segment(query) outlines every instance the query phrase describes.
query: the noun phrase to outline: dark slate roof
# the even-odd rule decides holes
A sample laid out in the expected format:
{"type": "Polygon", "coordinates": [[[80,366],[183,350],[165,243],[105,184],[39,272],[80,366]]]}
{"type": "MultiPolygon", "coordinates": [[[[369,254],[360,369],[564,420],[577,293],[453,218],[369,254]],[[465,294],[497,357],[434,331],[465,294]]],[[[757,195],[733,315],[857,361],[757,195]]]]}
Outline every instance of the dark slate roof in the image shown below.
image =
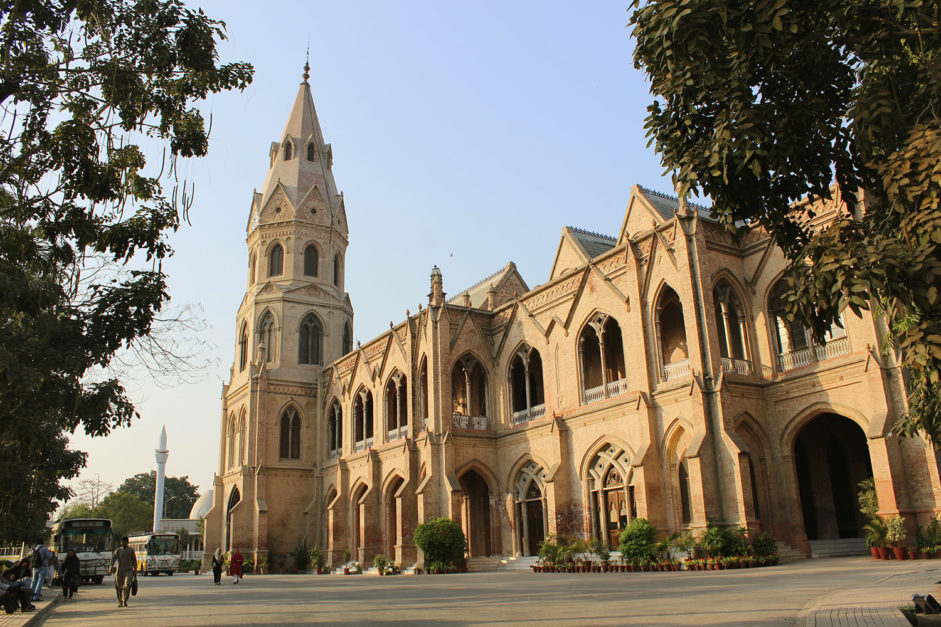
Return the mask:
{"type": "MultiPolygon", "coordinates": [[[[666,220],[672,219],[678,210],[679,206],[679,200],[674,196],[659,192],[640,186],[638,187],[644,197],[655,210],[666,220]]],[[[709,218],[711,213],[711,208],[695,203],[687,201],[688,208],[696,210],[701,217],[709,218]]]]}
{"type": "MultiPolygon", "coordinates": [[[[464,294],[467,293],[471,296],[471,306],[475,308],[481,308],[486,301],[491,284],[496,288],[504,281],[509,274],[516,270],[516,266],[514,262],[510,261],[504,267],[492,274],[486,277],[472,286],[460,292],[455,296],[448,300],[448,304],[464,306],[464,294]]],[[[525,281],[522,282],[528,292],[525,281]]]]}
{"type": "Polygon", "coordinates": [[[612,249],[616,244],[617,238],[569,226],[569,228],[573,236],[588,257],[592,259],[612,249]]]}

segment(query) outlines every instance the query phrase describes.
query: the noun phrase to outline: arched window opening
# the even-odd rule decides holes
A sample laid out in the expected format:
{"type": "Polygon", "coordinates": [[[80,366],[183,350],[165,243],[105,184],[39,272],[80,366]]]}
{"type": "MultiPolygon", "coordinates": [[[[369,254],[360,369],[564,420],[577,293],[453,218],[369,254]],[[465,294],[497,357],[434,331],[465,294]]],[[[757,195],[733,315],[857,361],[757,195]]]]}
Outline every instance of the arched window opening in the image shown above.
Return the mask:
{"type": "Polygon", "coordinates": [[[516,521],[515,529],[517,550],[520,555],[538,555],[539,546],[545,539],[547,532],[547,516],[546,503],[544,498],[546,477],[545,470],[534,462],[530,461],[520,470],[514,483],[514,494],[516,521]]]}
{"type": "Polygon", "coordinates": [[[316,161],[316,153],[317,153],[315,144],[312,142],[307,145],[307,153],[306,157],[308,161],[316,161]]]}
{"type": "Polygon", "coordinates": [[[354,400],[353,413],[354,411],[354,433],[355,437],[354,450],[358,451],[373,447],[373,404],[371,392],[367,390],[361,390],[354,400]]]}
{"type": "Polygon", "coordinates": [[[582,386],[582,405],[625,394],[628,392],[622,337],[620,326],[613,317],[600,313],[593,316],[581,331],[578,341],[579,361],[581,366],[582,386]]]}
{"type": "Polygon", "coordinates": [[[283,272],[284,250],[280,244],[275,244],[270,253],[269,258],[269,277],[280,276],[283,272]]]}
{"type": "Polygon", "coordinates": [[[387,442],[407,436],[407,378],[400,373],[396,373],[390,379],[385,387],[387,427],[387,442]]]}
{"type": "Polygon", "coordinates": [[[304,274],[307,276],[311,276],[315,277],[318,276],[318,271],[319,253],[316,247],[312,244],[305,247],[304,258],[304,274]]]}
{"type": "Polygon", "coordinates": [[[607,444],[593,457],[588,469],[589,490],[591,495],[591,536],[604,540],[610,547],[617,547],[619,543],[619,533],[636,514],[636,506],[633,501],[633,490],[629,489],[631,473],[631,463],[627,452],[611,444],[607,444]]]}
{"type": "Polygon", "coordinates": [[[514,425],[522,423],[545,416],[545,405],[543,383],[542,362],[537,350],[525,345],[515,354],[511,363],[510,378],[512,421],[514,425]]]}
{"type": "Polygon", "coordinates": [[[292,146],[289,140],[284,143],[283,149],[283,161],[289,161],[292,157],[292,146]]]}
{"type": "Polygon", "coordinates": [[[714,303],[722,369],[727,372],[732,372],[742,374],[750,374],[752,370],[747,350],[747,335],[744,310],[736,294],[727,281],[722,280],[716,287],[714,291],[714,303]]]}
{"type": "Polygon", "coordinates": [[[240,501],[240,494],[238,488],[233,488],[228,501],[226,509],[225,532],[224,546],[227,550],[231,550],[234,545],[232,534],[232,521],[233,511],[240,501]]]}
{"type": "Polygon", "coordinates": [[[311,313],[304,317],[300,325],[299,331],[298,364],[311,364],[318,365],[322,364],[322,358],[323,328],[321,322],[315,315],[311,313]]]}
{"type": "Polygon", "coordinates": [[[260,343],[259,349],[263,356],[264,361],[269,363],[274,361],[276,351],[275,340],[276,338],[274,317],[270,311],[265,314],[262,320],[259,333],[260,343]]]}
{"type": "Polygon", "coordinates": [[[256,281],[256,259],[255,254],[256,253],[252,252],[249,257],[249,285],[254,285],[256,281]]]}
{"type": "Polygon", "coordinates": [[[283,459],[300,459],[300,419],[295,409],[289,408],[282,414],[280,422],[280,457],[283,459]]]}
{"type": "Polygon", "coordinates": [[[427,430],[428,424],[429,411],[428,398],[428,384],[427,361],[422,358],[419,375],[419,394],[420,404],[419,411],[422,422],[422,428],[427,430]]]}
{"type": "Polygon", "coordinates": [[[849,341],[841,318],[827,331],[824,343],[821,345],[814,341],[810,332],[803,327],[799,320],[789,320],[786,309],[787,286],[782,278],[773,287],[769,301],[769,308],[776,348],[778,352],[778,366],[781,371],[790,370],[847,354],[849,350],[849,341]]]}
{"type": "Polygon", "coordinates": [[[234,415],[232,415],[227,422],[227,442],[228,446],[227,455],[227,467],[232,468],[235,463],[235,452],[236,430],[236,423],[234,415]]]}
{"type": "Polygon", "coordinates": [[[333,459],[341,455],[342,447],[342,411],[338,402],[334,401],[331,407],[328,420],[329,432],[328,436],[329,440],[329,458],[333,459]]]}
{"type": "Polygon", "coordinates": [[[665,382],[690,376],[689,357],[684,317],[680,299],[673,289],[666,287],[661,295],[657,312],[656,320],[659,342],[661,365],[661,377],[665,382]]]}
{"type": "Polygon", "coordinates": [[[679,483],[682,517],[683,524],[689,524],[692,519],[692,512],[690,496],[689,476],[686,465],[685,459],[679,463],[679,483]]]}
{"type": "Polygon", "coordinates": [[[342,261],[339,253],[336,253],[334,260],[334,272],[333,281],[335,286],[340,287],[341,285],[341,265],[342,261]]]}
{"type": "Polygon", "coordinates": [[[348,322],[344,324],[343,338],[342,340],[343,344],[342,351],[344,355],[349,353],[353,350],[352,339],[352,331],[349,323],[348,322]]]}
{"type": "Polygon", "coordinates": [[[239,335],[239,371],[244,371],[247,365],[248,359],[248,338],[247,325],[243,322],[239,335]]]}
{"type": "Polygon", "coordinates": [[[246,426],[246,421],[244,412],[239,416],[238,433],[238,442],[237,446],[238,450],[238,465],[245,465],[247,455],[246,426]]]}
{"type": "Polygon", "coordinates": [[[454,366],[452,370],[452,384],[453,428],[460,429],[486,430],[490,429],[490,424],[487,401],[489,392],[488,387],[487,375],[482,365],[472,355],[464,355],[454,366]]]}

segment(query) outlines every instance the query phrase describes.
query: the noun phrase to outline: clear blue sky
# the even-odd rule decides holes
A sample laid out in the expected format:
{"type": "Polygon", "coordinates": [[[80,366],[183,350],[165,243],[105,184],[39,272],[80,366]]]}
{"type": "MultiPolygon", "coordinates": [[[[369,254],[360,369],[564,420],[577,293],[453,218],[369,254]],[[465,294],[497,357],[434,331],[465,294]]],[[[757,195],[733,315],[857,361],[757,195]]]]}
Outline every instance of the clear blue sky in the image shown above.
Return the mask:
{"type": "Polygon", "coordinates": [[[73,445],[91,454],[83,478],[99,478],[116,486],[126,477],[155,468],[153,453],[162,424],[166,424],[170,451],[167,475],[186,475],[205,491],[218,467],[220,395],[235,353],[235,313],[244,294],[247,260],[245,229],[252,191],[264,184],[270,143],[278,140],[301,79],[306,47],[310,44],[311,88],[326,141],[333,145],[335,178],[344,195],[350,230],[346,284],[355,310],[354,337],[364,343],[428,299],[430,269],[437,263],[443,273],[445,291],[452,297],[513,259],[531,288],[546,281],[563,226],[571,225],[616,236],[633,183],[668,192],[672,188],[645,136],[642,123],[651,97],[642,74],[633,68],[627,1],[390,1],[249,3],[218,0],[190,3],[226,22],[229,40],[221,45],[222,60],[247,60],[255,66],[255,80],[246,92],[216,95],[204,108],[213,115],[209,156],[185,165],[183,175],[196,185],[191,224],[172,237],[176,255],[167,265],[174,305],[199,304],[210,327],[204,335],[213,364],[198,383],[162,389],[145,382],[131,386],[143,418],[103,440],[74,436],[73,445]]]}

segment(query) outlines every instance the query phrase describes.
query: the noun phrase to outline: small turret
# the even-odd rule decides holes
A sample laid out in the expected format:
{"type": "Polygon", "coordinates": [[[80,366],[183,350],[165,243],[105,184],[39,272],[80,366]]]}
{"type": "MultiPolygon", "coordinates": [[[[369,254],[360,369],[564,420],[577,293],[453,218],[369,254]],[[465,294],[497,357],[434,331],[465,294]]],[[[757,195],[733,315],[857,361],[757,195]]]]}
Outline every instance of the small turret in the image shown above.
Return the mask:
{"type": "Polygon", "coordinates": [[[429,294],[429,306],[439,306],[444,304],[445,300],[445,294],[443,290],[443,278],[440,269],[436,266],[434,266],[431,275],[431,291],[429,294]]]}

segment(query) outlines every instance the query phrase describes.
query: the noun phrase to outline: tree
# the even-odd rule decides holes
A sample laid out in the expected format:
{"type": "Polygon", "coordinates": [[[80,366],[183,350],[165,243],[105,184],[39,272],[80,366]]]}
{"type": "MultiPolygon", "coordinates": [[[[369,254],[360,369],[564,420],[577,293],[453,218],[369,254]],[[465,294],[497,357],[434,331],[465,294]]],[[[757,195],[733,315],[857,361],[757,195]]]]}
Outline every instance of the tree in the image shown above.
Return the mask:
{"type": "Polygon", "coordinates": [[[95,513],[95,509],[86,502],[77,502],[73,501],[63,507],[58,513],[56,517],[59,520],[71,518],[89,518],[98,517],[95,513]]]}
{"type": "Polygon", "coordinates": [[[135,496],[119,491],[108,494],[94,510],[95,517],[111,519],[113,532],[116,537],[121,537],[136,531],[150,531],[153,523],[153,507],[135,496]]]}
{"type": "Polygon", "coordinates": [[[66,500],[70,491],[61,481],[74,477],[85,462],[85,453],[68,449],[67,434],[82,429],[91,436],[105,436],[115,427],[128,425],[137,414],[118,377],[109,371],[117,352],[144,348],[169,296],[161,262],[172,253],[167,237],[179,227],[192,201],[192,188],[179,187],[177,159],[206,155],[209,129],[195,105],[212,93],[248,86],[253,68],[245,63],[218,64],[217,42],[225,39],[224,24],[175,0],[0,0],[0,322],[0,458],[5,462],[0,478],[0,538],[14,542],[42,529],[57,500],[66,500]],[[142,146],[164,146],[164,161],[148,164],[142,146]]]}
{"type": "MultiPolygon", "coordinates": [[[[182,477],[166,477],[164,485],[164,518],[177,519],[188,519],[191,510],[199,495],[196,487],[189,483],[187,475],[182,477]]],[[[125,480],[118,489],[118,491],[134,496],[150,505],[152,517],[154,503],[156,479],[156,470],[148,473],[139,473],[125,480]]]]}
{"type": "Polygon", "coordinates": [[[647,128],[681,195],[702,192],[714,201],[713,214],[728,230],[740,236],[750,228],[765,228],[789,258],[790,312],[820,339],[846,307],[856,313],[874,306],[888,321],[886,350],[900,349],[910,382],[908,416],[898,423],[898,430],[910,436],[920,430],[941,446],[941,143],[941,37],[939,4],[900,0],[821,0],[816,2],[703,0],[634,1],[631,22],[636,40],[635,65],[647,72],[656,101],[648,108],[647,128]],[[851,210],[823,228],[810,223],[793,204],[808,197],[829,199],[833,181],[851,210]]]}

